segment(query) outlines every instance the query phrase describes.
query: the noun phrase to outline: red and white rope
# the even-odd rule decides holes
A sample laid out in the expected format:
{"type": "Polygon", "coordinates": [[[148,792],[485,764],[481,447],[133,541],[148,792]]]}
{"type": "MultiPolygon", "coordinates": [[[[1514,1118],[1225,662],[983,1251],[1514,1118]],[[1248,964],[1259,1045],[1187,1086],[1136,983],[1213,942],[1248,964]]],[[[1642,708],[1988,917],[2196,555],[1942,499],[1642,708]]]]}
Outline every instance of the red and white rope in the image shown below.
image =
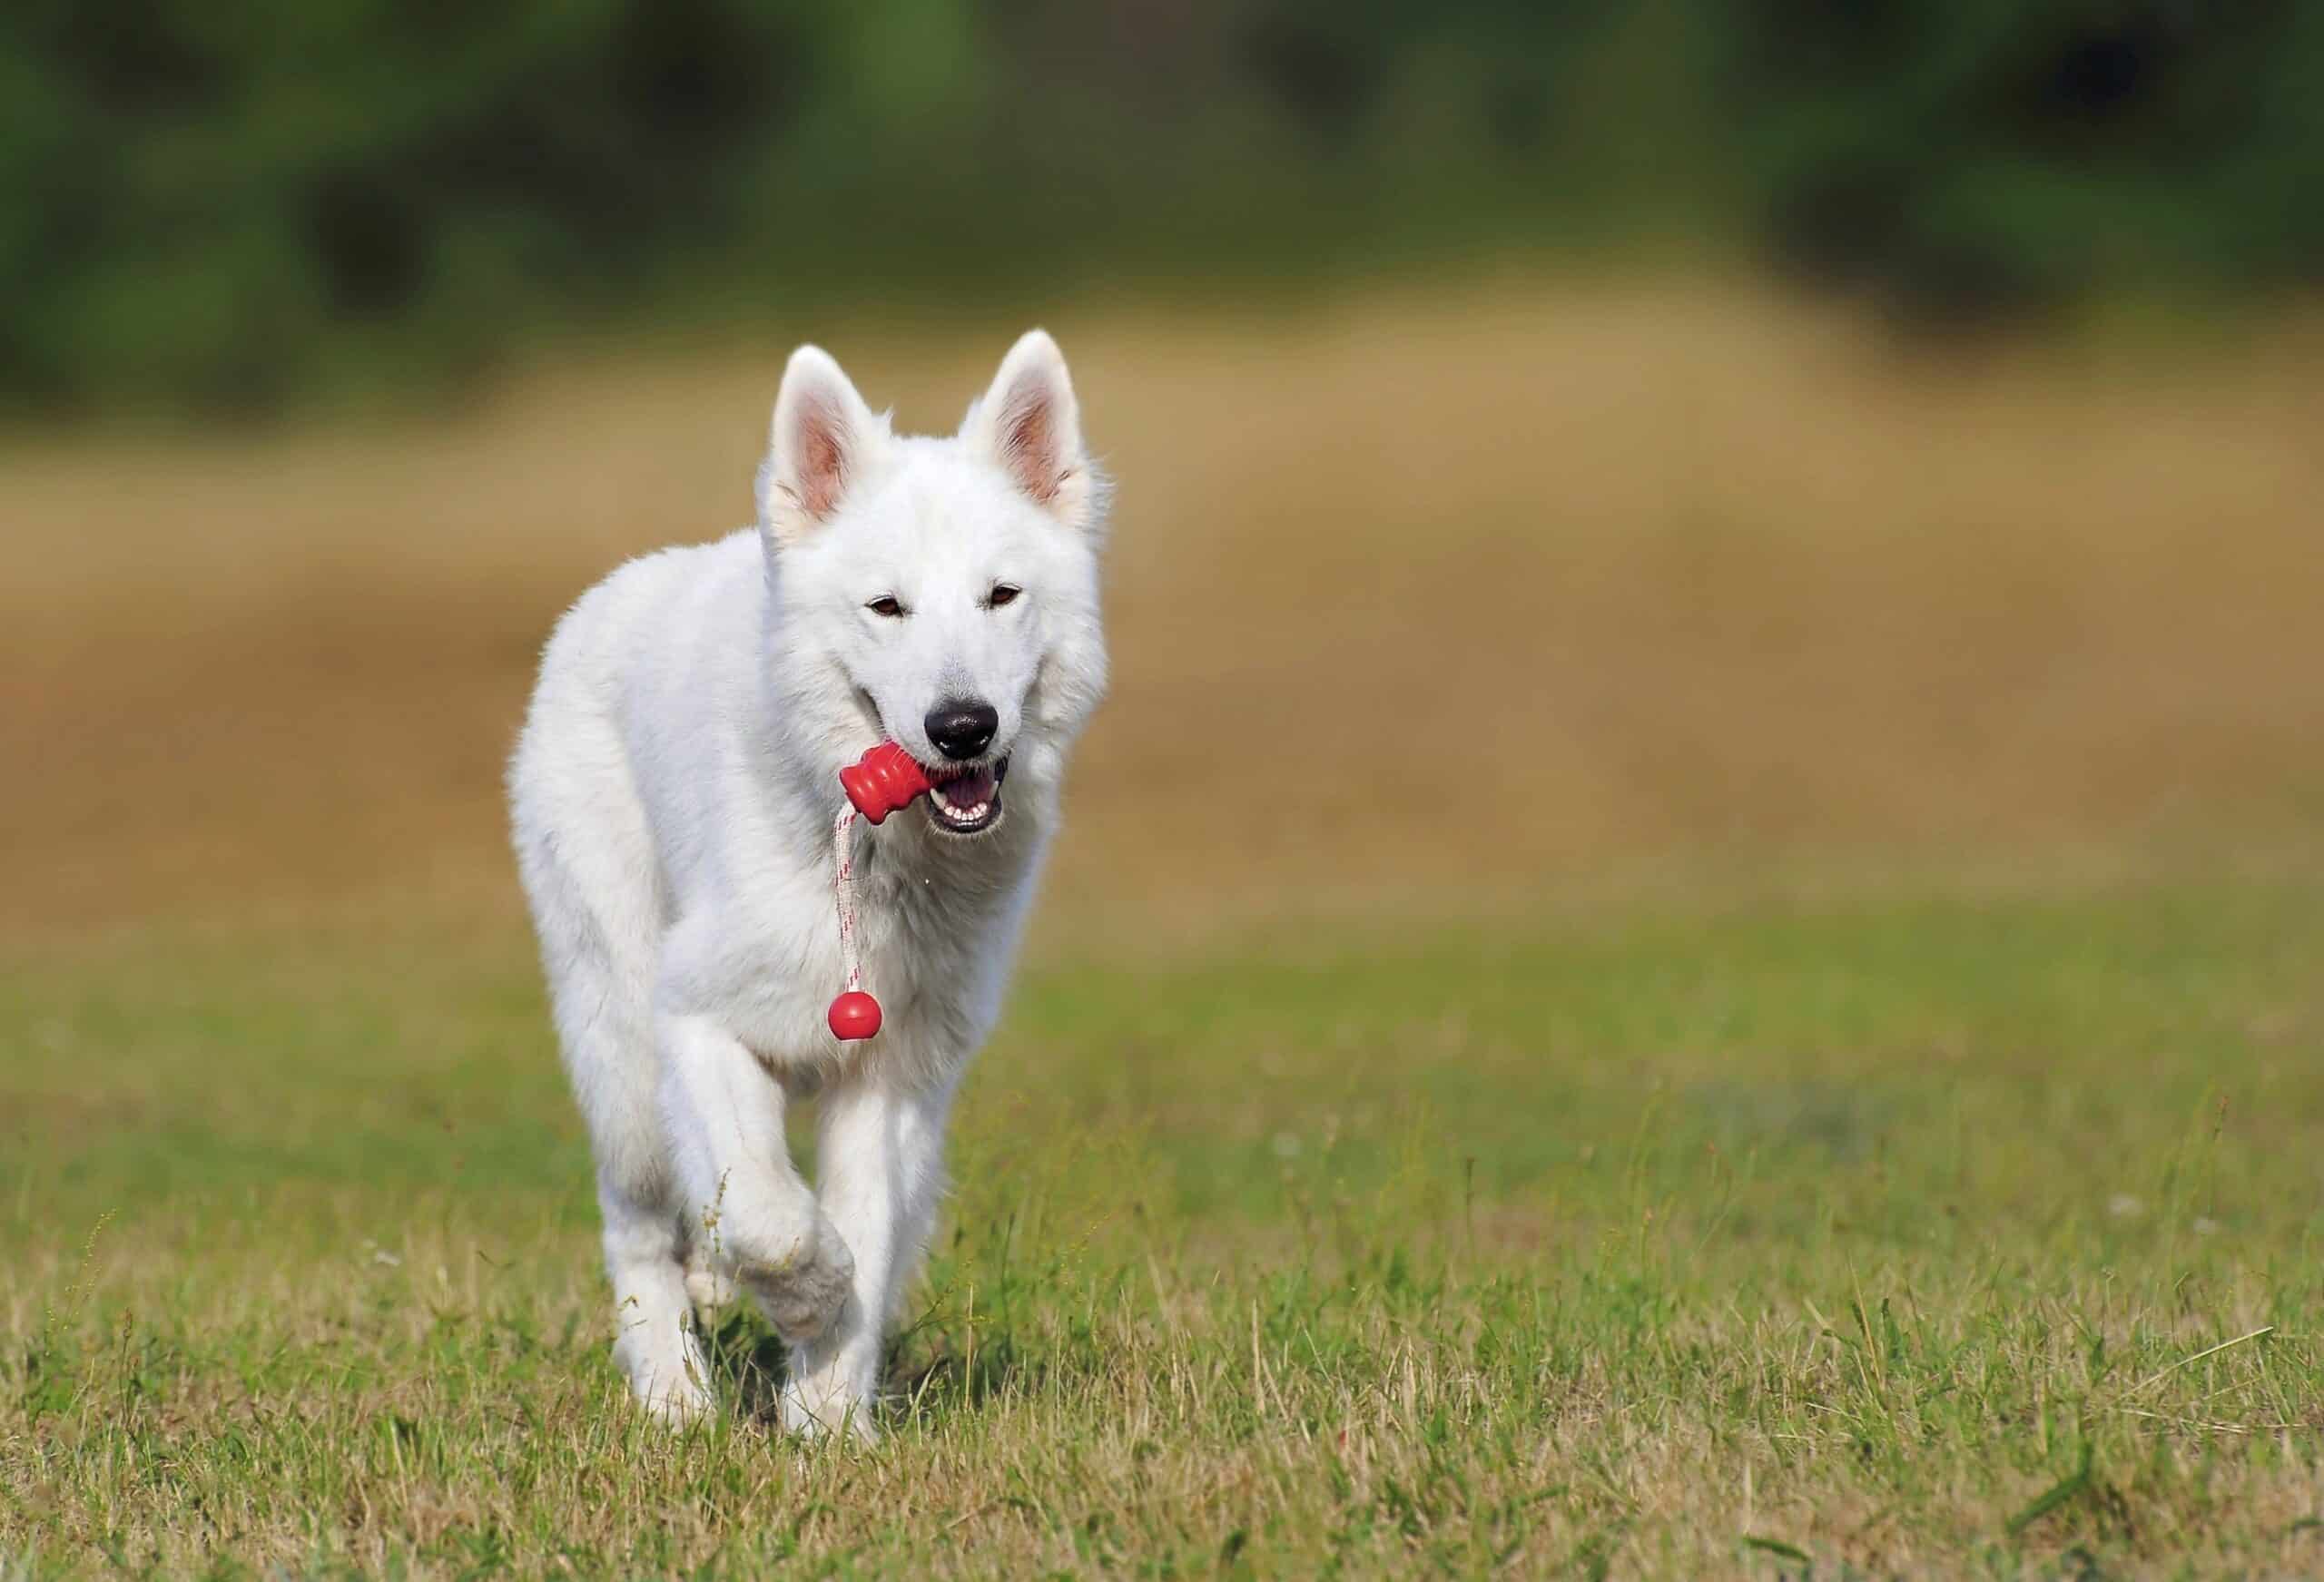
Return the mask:
{"type": "Polygon", "coordinates": [[[852,830],[859,814],[851,804],[838,813],[833,831],[834,850],[833,893],[838,920],[840,944],[845,973],[845,988],[852,993],[862,988],[862,973],[858,933],[852,843],[852,830]]]}

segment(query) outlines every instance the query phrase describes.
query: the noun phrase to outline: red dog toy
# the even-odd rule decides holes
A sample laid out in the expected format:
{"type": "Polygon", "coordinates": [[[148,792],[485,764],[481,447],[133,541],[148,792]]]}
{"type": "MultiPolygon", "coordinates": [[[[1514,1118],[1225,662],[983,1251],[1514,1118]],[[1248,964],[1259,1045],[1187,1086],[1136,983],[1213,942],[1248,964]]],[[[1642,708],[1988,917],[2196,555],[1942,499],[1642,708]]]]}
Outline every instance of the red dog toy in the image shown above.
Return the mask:
{"type": "Polygon", "coordinates": [[[879,825],[890,812],[901,811],[915,798],[930,791],[931,784],[922,768],[903,748],[892,742],[884,742],[865,752],[856,763],[841,770],[838,776],[853,808],[873,825],[879,825]]]}
{"type": "Polygon", "coordinates": [[[858,815],[874,826],[931,789],[931,782],[919,763],[898,743],[883,741],[838,774],[851,805],[839,813],[834,827],[834,894],[847,988],[830,1006],[826,1020],[833,1036],[843,1042],[870,1039],[880,1031],[882,1012],[875,997],[862,989],[853,889],[852,829],[858,815]]]}

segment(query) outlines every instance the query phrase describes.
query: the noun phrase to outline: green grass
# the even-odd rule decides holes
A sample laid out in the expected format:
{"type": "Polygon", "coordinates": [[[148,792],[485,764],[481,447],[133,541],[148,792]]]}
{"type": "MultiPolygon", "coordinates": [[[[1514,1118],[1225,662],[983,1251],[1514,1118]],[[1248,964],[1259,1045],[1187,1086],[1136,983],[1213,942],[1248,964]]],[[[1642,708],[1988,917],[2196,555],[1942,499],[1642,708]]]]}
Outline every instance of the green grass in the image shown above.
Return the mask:
{"type": "MultiPolygon", "coordinates": [[[[584,1145],[556,1072],[526,940],[515,929],[405,927],[194,940],[156,932],[16,962],[0,988],[0,1572],[635,1573],[1298,1575],[2288,1575],[2324,1570],[2324,902],[2312,880],[2221,878],[2079,891],[1909,889],[1877,899],[1752,901],[1398,938],[1351,925],[1146,966],[1047,958],[1029,972],[959,1111],[955,1194],[912,1326],[896,1348],[882,1445],[799,1449],[750,1419],[670,1440],[626,1414],[609,1363],[584,1145]]],[[[763,1402],[771,1349],[739,1314],[719,1334],[729,1397],[763,1402]]]]}

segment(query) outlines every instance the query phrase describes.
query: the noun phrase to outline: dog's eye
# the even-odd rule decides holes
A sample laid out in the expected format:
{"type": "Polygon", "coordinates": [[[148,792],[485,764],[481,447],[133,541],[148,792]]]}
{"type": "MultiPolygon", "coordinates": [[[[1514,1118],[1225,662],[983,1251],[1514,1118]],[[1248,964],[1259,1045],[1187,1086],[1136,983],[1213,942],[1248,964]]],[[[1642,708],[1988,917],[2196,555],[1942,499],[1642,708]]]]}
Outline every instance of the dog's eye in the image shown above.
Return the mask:
{"type": "Polygon", "coordinates": [[[884,595],[869,602],[866,607],[874,613],[884,617],[899,618],[909,613],[895,596],[884,595]]]}
{"type": "Polygon", "coordinates": [[[1022,593],[1021,587],[1003,583],[995,585],[988,595],[987,603],[988,608],[998,608],[1015,601],[1022,593]]]}

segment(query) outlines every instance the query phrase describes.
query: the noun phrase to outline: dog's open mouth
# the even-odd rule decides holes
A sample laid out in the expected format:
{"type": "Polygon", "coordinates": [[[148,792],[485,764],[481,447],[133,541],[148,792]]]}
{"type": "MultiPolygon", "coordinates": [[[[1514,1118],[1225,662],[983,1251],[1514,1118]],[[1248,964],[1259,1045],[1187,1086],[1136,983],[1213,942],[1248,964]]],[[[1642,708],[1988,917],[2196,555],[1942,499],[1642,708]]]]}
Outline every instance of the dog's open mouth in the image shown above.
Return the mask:
{"type": "Polygon", "coordinates": [[[955,834],[973,834],[991,828],[1002,817],[1001,785],[1007,775],[1009,762],[1006,758],[934,781],[928,800],[930,820],[936,828],[955,834]]]}

